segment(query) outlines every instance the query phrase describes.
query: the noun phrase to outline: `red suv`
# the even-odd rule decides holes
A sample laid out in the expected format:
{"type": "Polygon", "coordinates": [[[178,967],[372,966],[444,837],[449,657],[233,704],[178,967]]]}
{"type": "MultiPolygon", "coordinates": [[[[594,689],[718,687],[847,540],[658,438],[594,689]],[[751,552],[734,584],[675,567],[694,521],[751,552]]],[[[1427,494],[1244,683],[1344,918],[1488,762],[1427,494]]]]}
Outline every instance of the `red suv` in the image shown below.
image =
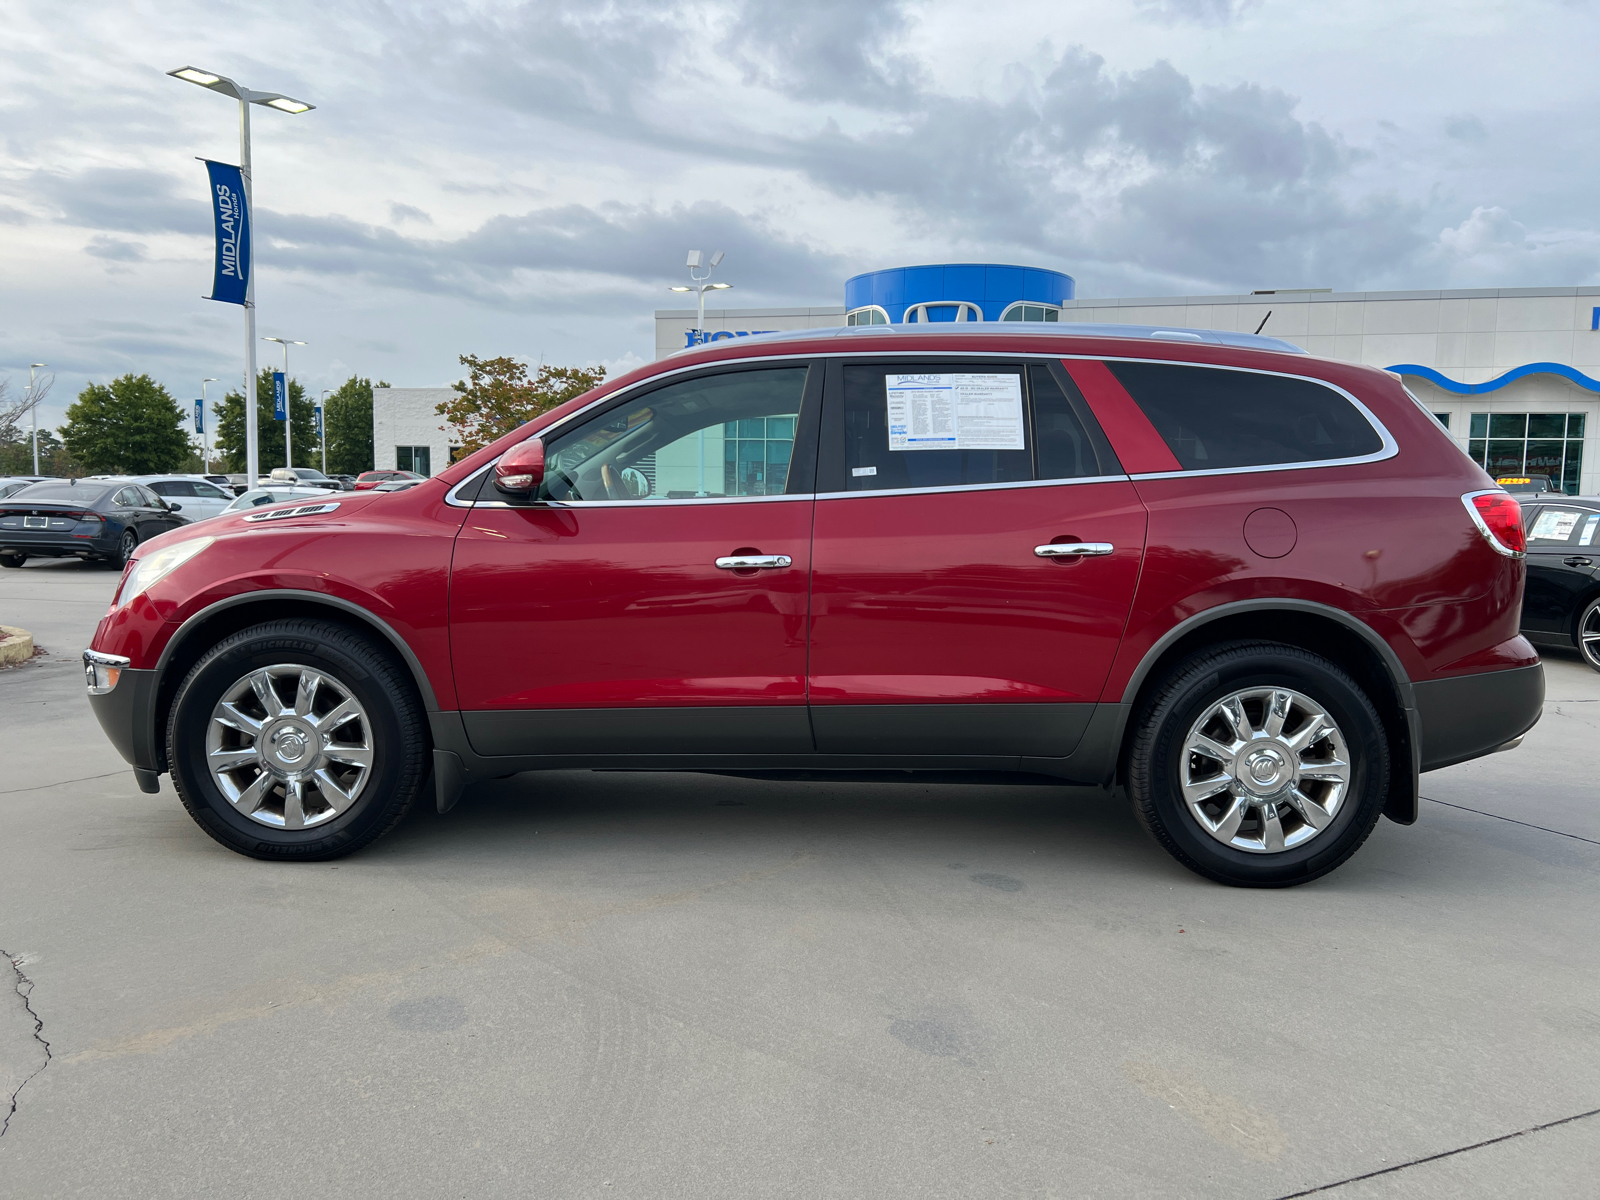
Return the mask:
{"type": "Polygon", "coordinates": [[[447,811],[469,782],[542,768],[1010,771],[1126,790],[1145,828],[1184,865],[1230,885],[1283,886],[1317,878],[1352,855],[1382,814],[1405,825],[1417,820],[1419,773],[1510,747],[1540,716],[1544,682],[1536,651],[1517,633],[1525,570],[1518,504],[1472,463],[1390,373],[1307,356],[1275,339],[1208,331],[950,325],[827,330],[716,343],[641,368],[562,406],[404,493],[351,494],[220,518],[141,545],[85,657],[93,708],[147,792],[167,770],[186,808],[212,837],[247,856],[328,860],[371,843],[427,792],[447,811]]]}

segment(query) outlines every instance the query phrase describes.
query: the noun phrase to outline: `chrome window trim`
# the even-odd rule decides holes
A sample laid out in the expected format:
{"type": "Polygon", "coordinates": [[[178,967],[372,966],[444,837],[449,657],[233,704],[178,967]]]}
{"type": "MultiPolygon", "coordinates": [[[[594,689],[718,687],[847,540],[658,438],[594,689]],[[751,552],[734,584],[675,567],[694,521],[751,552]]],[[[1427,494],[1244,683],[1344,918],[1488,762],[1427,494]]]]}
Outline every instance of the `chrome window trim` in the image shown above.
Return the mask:
{"type": "Polygon", "coordinates": [[[932,493],[986,491],[1066,486],[1127,481],[1132,477],[1125,474],[1057,479],[1001,482],[976,484],[938,485],[926,487],[817,493],[816,500],[860,499],[882,496],[924,495],[932,493]]]}
{"type": "MultiPolygon", "coordinates": [[[[887,351],[844,350],[742,357],[681,366],[655,375],[593,401],[537,433],[540,438],[547,437],[599,407],[683,374],[715,368],[839,358],[856,358],[879,353],[926,359],[989,357],[1020,360],[1061,361],[1067,360],[1146,363],[1154,361],[1170,365],[1237,371],[1301,380],[1332,389],[1353,404],[1380,437],[1383,447],[1371,455],[1303,462],[1132,474],[1073,480],[1038,480],[1015,483],[958,485],[936,488],[814,494],[817,499],[1003,487],[1040,486],[1121,479],[1144,480],[1302,470],[1383,461],[1400,453],[1392,433],[1363,402],[1338,385],[1317,377],[1297,373],[1175,359],[1097,354],[966,350],[905,350],[887,351]]],[[[724,503],[814,498],[812,493],[791,496],[698,498],[687,500],[586,501],[566,507],[724,503]]],[[[499,501],[465,501],[458,493],[494,467],[497,457],[447,491],[444,503],[453,507],[531,507],[499,501]]],[[[882,331],[882,326],[859,326],[851,329],[882,331]]]]}

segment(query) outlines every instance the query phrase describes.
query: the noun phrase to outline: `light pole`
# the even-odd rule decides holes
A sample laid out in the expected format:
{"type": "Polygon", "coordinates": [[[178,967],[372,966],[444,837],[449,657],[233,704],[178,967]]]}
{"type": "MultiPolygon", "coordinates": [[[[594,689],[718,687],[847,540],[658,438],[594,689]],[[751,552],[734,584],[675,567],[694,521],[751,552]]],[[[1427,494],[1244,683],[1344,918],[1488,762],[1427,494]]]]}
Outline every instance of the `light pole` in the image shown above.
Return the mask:
{"type": "Polygon", "coordinates": [[[205,377],[202,382],[202,441],[203,473],[210,473],[209,452],[209,438],[210,418],[208,410],[207,383],[220,380],[216,377],[205,377]]]}
{"type": "Polygon", "coordinates": [[[32,424],[32,459],[34,476],[39,474],[39,459],[37,437],[37,406],[32,403],[35,384],[35,373],[37,369],[42,368],[48,365],[44,363],[32,363],[30,367],[30,381],[28,387],[28,396],[30,403],[30,412],[32,424]]]}
{"type": "Polygon", "coordinates": [[[713,253],[705,267],[705,274],[697,275],[695,270],[700,269],[704,261],[703,251],[695,250],[688,253],[687,262],[691,279],[695,286],[674,286],[668,289],[675,292],[696,292],[698,297],[698,317],[696,329],[700,341],[704,342],[704,301],[705,293],[710,290],[725,290],[734,286],[726,283],[708,283],[711,272],[724,259],[724,252],[720,250],[713,253]]]}
{"type": "MultiPolygon", "coordinates": [[[[189,66],[167,72],[172,76],[238,99],[240,106],[240,169],[243,185],[247,219],[253,222],[253,204],[249,106],[253,103],[294,114],[310,111],[314,106],[277,93],[253,91],[226,77],[189,66]]],[[[247,478],[252,488],[259,474],[259,455],[256,423],[257,401],[254,271],[253,263],[246,278],[245,319],[245,377],[244,381],[246,460],[247,478]]]]}
{"type": "Polygon", "coordinates": [[[327,475],[326,440],[326,399],[333,389],[323,389],[321,395],[322,403],[319,410],[318,429],[321,447],[322,468],[323,474],[327,475]]]}
{"type": "Polygon", "coordinates": [[[282,346],[284,359],[285,393],[285,431],[286,467],[292,474],[292,398],[289,371],[289,345],[307,345],[307,342],[277,337],[265,337],[260,340],[278,343],[282,346]]]}

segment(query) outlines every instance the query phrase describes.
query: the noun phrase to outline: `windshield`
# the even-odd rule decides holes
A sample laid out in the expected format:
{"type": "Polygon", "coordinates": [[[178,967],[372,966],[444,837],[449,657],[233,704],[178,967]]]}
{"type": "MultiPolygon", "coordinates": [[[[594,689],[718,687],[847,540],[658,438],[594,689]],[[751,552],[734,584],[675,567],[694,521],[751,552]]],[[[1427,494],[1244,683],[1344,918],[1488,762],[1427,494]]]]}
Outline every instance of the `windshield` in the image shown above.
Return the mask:
{"type": "Polygon", "coordinates": [[[48,481],[30,485],[13,494],[10,498],[74,503],[90,505],[106,495],[108,489],[106,484],[85,482],[75,483],[68,481],[48,481]]]}
{"type": "Polygon", "coordinates": [[[224,512],[231,512],[281,502],[286,502],[300,499],[309,494],[324,494],[311,492],[304,490],[283,488],[285,489],[253,489],[245,492],[228,505],[224,512]]]}

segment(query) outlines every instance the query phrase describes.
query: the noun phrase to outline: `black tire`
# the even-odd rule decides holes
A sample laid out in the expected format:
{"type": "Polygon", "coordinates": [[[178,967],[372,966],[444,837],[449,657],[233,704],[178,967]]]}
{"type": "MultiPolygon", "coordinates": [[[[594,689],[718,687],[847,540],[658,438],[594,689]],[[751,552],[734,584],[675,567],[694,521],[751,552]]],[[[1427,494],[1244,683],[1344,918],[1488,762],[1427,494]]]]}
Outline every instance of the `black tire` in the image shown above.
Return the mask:
{"type": "Polygon", "coordinates": [[[9,553],[5,554],[0,554],[0,567],[11,568],[21,568],[27,560],[27,555],[18,553],[9,553]]]}
{"type": "Polygon", "coordinates": [[[136,549],[139,541],[136,531],[130,528],[125,529],[120,539],[116,556],[110,560],[111,564],[120,570],[125,567],[136,549]]]}
{"type": "MultiPolygon", "coordinates": [[[[1127,788],[1138,819],[1157,842],[1186,867],[1214,881],[1241,887],[1285,887],[1309,882],[1337,868],[1364,843],[1381,814],[1389,780],[1390,750],[1381,720],[1367,695],[1350,676],[1326,659],[1297,648],[1271,642],[1234,642],[1205,649],[1177,666],[1151,690],[1135,716],[1126,769],[1127,788]],[[1184,800],[1180,772],[1190,729],[1215,704],[1234,693],[1257,687],[1289,688],[1321,706],[1344,737],[1351,769],[1342,801],[1329,824],[1303,844],[1274,852],[1238,850],[1205,831],[1184,800]]],[[[1293,808],[1283,807],[1283,812],[1299,817],[1293,808]]]]}
{"type": "Polygon", "coordinates": [[[174,786],[187,811],[212,838],[240,854],[264,860],[320,861],[343,857],[370,844],[399,824],[424,788],[431,764],[429,734],[422,706],[409,674],[383,649],[359,633],[334,623],[308,619],[286,619],[254,626],[224,639],[199,660],[178,688],[167,725],[167,754],[174,786]],[[264,825],[232,806],[207,767],[207,731],[215,706],[228,690],[255,670],[281,664],[298,664],[329,675],[362,706],[369,721],[373,760],[369,775],[350,808],[323,824],[299,830],[264,825]]]}
{"type": "Polygon", "coordinates": [[[1574,641],[1587,665],[1600,673],[1600,596],[1586,604],[1580,613],[1574,629],[1574,641]]]}

